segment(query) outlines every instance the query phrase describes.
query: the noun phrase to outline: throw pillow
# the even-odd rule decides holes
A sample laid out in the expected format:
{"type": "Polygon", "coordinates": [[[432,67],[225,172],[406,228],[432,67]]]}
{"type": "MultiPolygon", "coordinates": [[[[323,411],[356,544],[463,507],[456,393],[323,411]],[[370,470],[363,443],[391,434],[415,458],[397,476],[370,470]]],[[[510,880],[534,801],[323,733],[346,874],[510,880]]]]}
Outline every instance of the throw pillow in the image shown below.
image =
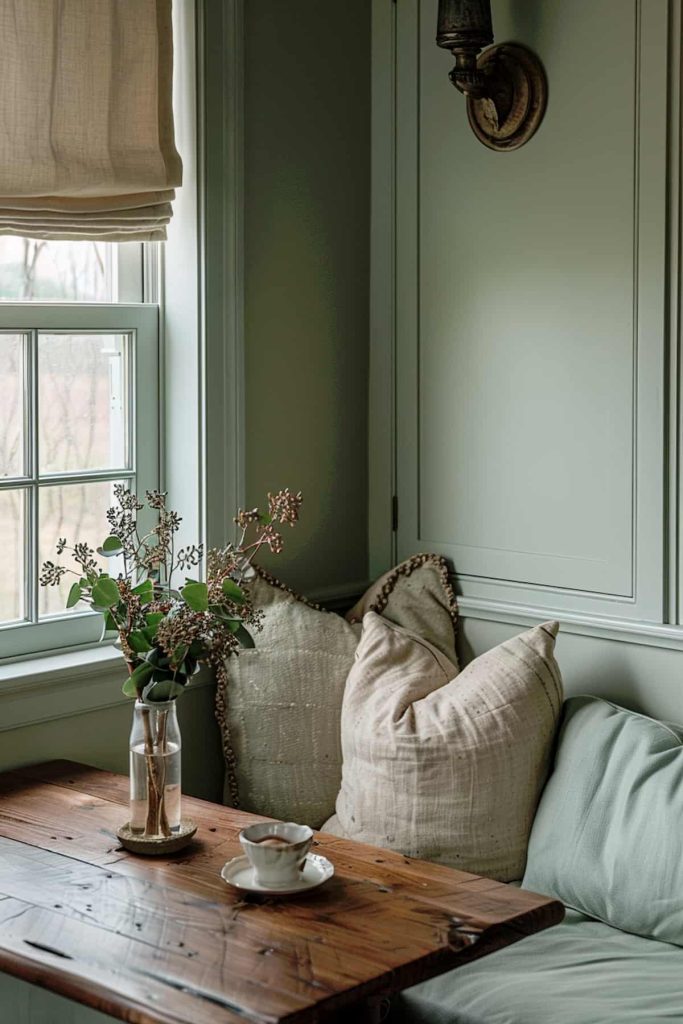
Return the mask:
{"type": "Polygon", "coordinates": [[[263,612],[263,629],[254,635],[256,649],[245,650],[228,662],[228,685],[217,690],[217,715],[222,732],[226,764],[225,802],[264,815],[317,827],[328,817],[338,791],[341,769],[340,710],[346,678],[358,643],[359,630],[334,613],[325,612],[299,597],[261,570],[248,589],[255,606],[263,612]]]}
{"type": "Polygon", "coordinates": [[[452,662],[457,665],[455,643],[458,613],[456,598],[450,583],[448,566],[444,557],[433,554],[418,554],[405,561],[378,579],[346,616],[349,622],[360,623],[367,612],[374,611],[394,623],[415,633],[436,647],[452,662]]]}
{"type": "MultiPolygon", "coordinates": [[[[333,813],[343,771],[340,726],[343,693],[361,632],[361,626],[311,604],[261,569],[249,587],[254,604],[263,611],[263,629],[255,635],[256,647],[228,660],[228,687],[217,687],[217,715],[222,731],[226,763],[225,801],[254,812],[317,827],[333,813]]],[[[394,569],[370,589],[359,605],[386,610],[399,625],[423,627],[429,637],[454,659],[457,603],[449,583],[445,559],[435,555],[418,555],[394,569]]]]}
{"type": "Polygon", "coordinates": [[[683,826],[683,745],[680,731],[595,697],[574,697],[567,701],[560,731],[554,768],[540,802],[531,835],[524,887],[557,897],[571,907],[623,931],[683,946],[683,859],[681,855],[681,830],[683,826]]]}
{"type": "Polygon", "coordinates": [[[363,634],[345,690],[342,714],[343,775],[336,816],[323,827],[336,834],[506,881],[522,877],[529,832],[546,773],[562,699],[561,676],[553,654],[558,623],[549,623],[532,629],[474,660],[462,673],[441,651],[420,637],[370,612],[363,619],[363,634]]]}

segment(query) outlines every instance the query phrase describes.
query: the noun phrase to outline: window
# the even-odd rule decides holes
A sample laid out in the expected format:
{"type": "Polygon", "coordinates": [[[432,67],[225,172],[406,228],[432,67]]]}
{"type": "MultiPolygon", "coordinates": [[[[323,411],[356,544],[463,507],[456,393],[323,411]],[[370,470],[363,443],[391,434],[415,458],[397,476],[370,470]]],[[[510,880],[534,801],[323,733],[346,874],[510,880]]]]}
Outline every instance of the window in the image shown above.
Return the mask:
{"type": "Polygon", "coordinates": [[[39,566],[47,559],[55,560],[55,546],[60,536],[98,547],[106,534],[105,510],[111,505],[116,482],[141,490],[158,486],[158,307],[154,304],[120,299],[142,299],[143,246],[137,244],[37,241],[3,236],[0,240],[0,550],[4,553],[0,580],[0,659],[98,640],[100,622],[83,608],[65,609],[68,576],[60,587],[39,588],[39,566]]]}

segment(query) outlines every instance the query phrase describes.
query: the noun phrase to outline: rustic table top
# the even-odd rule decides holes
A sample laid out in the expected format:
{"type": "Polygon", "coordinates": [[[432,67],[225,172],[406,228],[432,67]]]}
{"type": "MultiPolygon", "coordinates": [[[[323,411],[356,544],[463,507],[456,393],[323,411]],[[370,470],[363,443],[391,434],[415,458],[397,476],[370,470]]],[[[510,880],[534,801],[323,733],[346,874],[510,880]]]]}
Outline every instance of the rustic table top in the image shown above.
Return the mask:
{"type": "Polygon", "coordinates": [[[276,901],[239,895],[220,880],[220,868],[240,851],[237,832],[256,817],[207,802],[184,798],[184,813],[200,826],[194,843],[183,852],[164,858],[143,858],[124,852],[114,833],[127,818],[128,778],[62,760],[0,774],[0,970],[135,1024],[275,1024],[332,1020],[336,1012],[349,1021],[344,1008],[401,990],[561,921],[562,904],[497,882],[320,833],[316,848],[333,862],[336,876],[314,893],[276,901]]]}

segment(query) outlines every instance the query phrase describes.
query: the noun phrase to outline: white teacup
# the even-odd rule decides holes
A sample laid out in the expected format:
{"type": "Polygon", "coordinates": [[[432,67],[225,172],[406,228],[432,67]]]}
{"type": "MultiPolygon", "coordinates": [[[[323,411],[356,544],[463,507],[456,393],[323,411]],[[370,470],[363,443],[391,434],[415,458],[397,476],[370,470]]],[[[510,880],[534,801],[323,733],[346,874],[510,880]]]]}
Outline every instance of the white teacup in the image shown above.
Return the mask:
{"type": "Polygon", "coordinates": [[[308,852],[311,846],[314,833],[308,826],[281,822],[262,822],[250,826],[241,831],[239,837],[241,845],[255,872],[256,880],[259,884],[269,888],[281,888],[298,881],[308,852]]]}

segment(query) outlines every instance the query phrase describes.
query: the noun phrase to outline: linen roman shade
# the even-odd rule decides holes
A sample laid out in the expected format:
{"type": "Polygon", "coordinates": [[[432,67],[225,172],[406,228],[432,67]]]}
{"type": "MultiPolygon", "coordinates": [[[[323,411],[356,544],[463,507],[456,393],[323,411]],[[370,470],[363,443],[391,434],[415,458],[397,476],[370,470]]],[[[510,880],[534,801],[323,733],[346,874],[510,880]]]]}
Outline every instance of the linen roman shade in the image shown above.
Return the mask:
{"type": "Polygon", "coordinates": [[[171,0],[0,0],[0,234],[47,239],[87,239],[117,241],[164,240],[175,187],[181,185],[182,163],[175,147],[172,105],[172,41],[171,0]]]}

